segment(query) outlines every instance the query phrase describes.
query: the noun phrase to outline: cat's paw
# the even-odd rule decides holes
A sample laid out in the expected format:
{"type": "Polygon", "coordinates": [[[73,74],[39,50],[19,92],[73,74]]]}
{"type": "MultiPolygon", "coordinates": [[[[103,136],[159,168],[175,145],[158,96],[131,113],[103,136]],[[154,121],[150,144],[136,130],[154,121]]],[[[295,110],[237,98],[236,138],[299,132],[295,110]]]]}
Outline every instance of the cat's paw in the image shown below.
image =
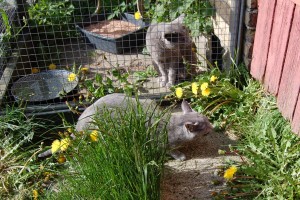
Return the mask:
{"type": "Polygon", "coordinates": [[[170,153],[170,154],[174,159],[182,161],[186,160],[186,156],[181,152],[177,150],[172,150],[170,153]]]}

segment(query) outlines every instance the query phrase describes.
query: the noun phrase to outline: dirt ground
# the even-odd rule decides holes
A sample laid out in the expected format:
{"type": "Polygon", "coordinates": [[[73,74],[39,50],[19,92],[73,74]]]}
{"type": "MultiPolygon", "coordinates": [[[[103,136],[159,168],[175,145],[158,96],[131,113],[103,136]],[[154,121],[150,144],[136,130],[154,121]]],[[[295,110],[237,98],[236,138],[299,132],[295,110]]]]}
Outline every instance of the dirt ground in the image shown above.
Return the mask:
{"type": "Polygon", "coordinates": [[[218,191],[224,187],[224,179],[218,175],[219,168],[224,164],[226,160],[236,160],[239,158],[235,156],[222,156],[218,154],[218,149],[228,150],[228,145],[236,143],[236,138],[225,133],[214,132],[206,136],[201,137],[189,144],[184,148],[181,151],[185,153],[187,157],[186,161],[169,160],[166,164],[162,184],[162,200],[205,200],[212,199],[212,192],[218,191]],[[221,184],[216,185],[217,182],[221,184]]]}

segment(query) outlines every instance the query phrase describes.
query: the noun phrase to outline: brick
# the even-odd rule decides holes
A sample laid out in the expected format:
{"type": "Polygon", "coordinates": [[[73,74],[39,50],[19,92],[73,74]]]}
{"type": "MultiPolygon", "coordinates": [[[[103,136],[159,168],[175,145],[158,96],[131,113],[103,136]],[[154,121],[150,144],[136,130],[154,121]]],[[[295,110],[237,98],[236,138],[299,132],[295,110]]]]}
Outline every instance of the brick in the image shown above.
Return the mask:
{"type": "Polygon", "coordinates": [[[257,5],[257,0],[246,0],[246,4],[247,8],[254,9],[256,9],[258,4],[257,5]]]}
{"type": "Polygon", "coordinates": [[[246,58],[248,57],[243,56],[243,61],[245,65],[246,69],[250,70],[251,64],[252,59],[246,58]]]}
{"type": "Polygon", "coordinates": [[[246,9],[244,22],[247,27],[256,27],[257,18],[258,14],[258,10],[256,9],[252,10],[248,9],[246,9]]]}
{"type": "Polygon", "coordinates": [[[252,43],[245,41],[243,47],[243,55],[247,58],[251,59],[252,58],[253,48],[253,43],[252,43]]]}
{"type": "Polygon", "coordinates": [[[252,43],[254,43],[255,33],[255,28],[254,30],[245,28],[244,32],[245,30],[245,35],[244,38],[245,36],[245,41],[252,43]]]}

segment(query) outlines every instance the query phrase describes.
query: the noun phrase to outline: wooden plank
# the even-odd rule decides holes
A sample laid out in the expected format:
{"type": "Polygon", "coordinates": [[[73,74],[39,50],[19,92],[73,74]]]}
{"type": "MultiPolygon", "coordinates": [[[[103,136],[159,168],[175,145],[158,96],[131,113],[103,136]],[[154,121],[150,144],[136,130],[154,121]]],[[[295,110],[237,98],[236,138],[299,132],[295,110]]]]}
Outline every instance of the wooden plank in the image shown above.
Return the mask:
{"type": "Polygon", "coordinates": [[[250,71],[253,77],[261,81],[262,81],[264,76],[266,65],[268,55],[269,45],[272,28],[274,13],[275,8],[277,0],[264,0],[258,2],[258,19],[256,27],[255,39],[254,44],[253,50],[253,54],[250,71]]]}
{"type": "Polygon", "coordinates": [[[273,94],[277,95],[285,57],[289,38],[290,32],[294,11],[295,5],[293,2],[285,0],[277,0],[277,2],[275,10],[274,19],[269,50],[267,62],[265,75],[264,82],[265,88],[273,94]]]}
{"type": "Polygon", "coordinates": [[[4,97],[5,98],[6,93],[8,89],[8,86],[11,80],[13,72],[16,66],[19,56],[19,52],[14,52],[8,62],[2,76],[0,80],[0,106],[3,102],[4,97]]]}
{"type": "Polygon", "coordinates": [[[292,122],[292,127],[293,131],[299,135],[300,135],[300,94],[298,97],[296,108],[294,112],[294,114],[292,122]]]}
{"type": "Polygon", "coordinates": [[[282,113],[284,117],[289,118],[287,119],[292,120],[293,115],[296,105],[297,99],[299,95],[300,85],[300,69],[299,65],[300,61],[300,53],[299,49],[300,43],[300,6],[296,6],[289,40],[284,67],[278,93],[278,106],[282,113]]]}

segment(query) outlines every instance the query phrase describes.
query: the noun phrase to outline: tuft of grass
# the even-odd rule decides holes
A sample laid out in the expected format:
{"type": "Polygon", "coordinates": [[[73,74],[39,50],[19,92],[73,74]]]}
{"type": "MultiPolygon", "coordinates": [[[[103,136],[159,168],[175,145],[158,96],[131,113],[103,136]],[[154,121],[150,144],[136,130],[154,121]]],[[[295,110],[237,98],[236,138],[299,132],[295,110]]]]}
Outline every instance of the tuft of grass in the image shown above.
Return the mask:
{"type": "Polygon", "coordinates": [[[138,103],[135,105],[130,103],[126,109],[117,108],[111,109],[105,108],[102,115],[97,117],[93,120],[96,127],[92,132],[87,131],[80,137],[77,137],[72,146],[70,161],[71,168],[65,174],[57,188],[60,188],[58,193],[52,193],[48,195],[49,199],[139,199],[159,199],[160,195],[160,180],[165,159],[167,137],[166,122],[162,118],[168,118],[165,112],[160,112],[150,107],[144,108],[138,103]],[[95,129],[97,133],[97,142],[95,138],[95,129]],[[90,137],[91,132],[94,137],[90,137]]]}
{"type": "Polygon", "coordinates": [[[244,131],[244,138],[238,148],[247,159],[248,163],[242,167],[243,172],[249,176],[255,177],[256,186],[256,190],[261,191],[257,199],[275,198],[276,199],[300,199],[300,156],[299,152],[300,146],[300,138],[295,135],[291,130],[289,122],[283,118],[276,106],[275,98],[270,97],[266,97],[262,99],[261,105],[253,119],[252,123],[249,123],[247,127],[248,129],[244,131]]]}
{"type": "Polygon", "coordinates": [[[18,108],[8,108],[7,106],[5,114],[0,116],[0,187],[0,199],[21,199],[31,197],[31,188],[33,187],[35,178],[39,172],[39,165],[34,164],[35,156],[40,150],[39,146],[34,143],[33,140],[35,134],[35,130],[42,127],[44,125],[34,120],[36,119],[26,117],[22,109],[18,108]]]}
{"type": "MultiPolygon", "coordinates": [[[[244,107],[243,115],[239,115],[241,119],[235,122],[235,126],[232,126],[233,131],[238,131],[241,138],[239,143],[235,148],[234,152],[239,154],[244,161],[235,164],[239,166],[237,176],[231,181],[227,182],[228,187],[223,198],[232,199],[300,199],[300,156],[299,152],[300,146],[300,139],[291,131],[291,127],[288,121],[283,118],[276,105],[276,101],[274,97],[267,95],[261,96],[261,94],[256,98],[260,100],[256,102],[256,110],[251,106],[244,107]]],[[[218,195],[216,199],[221,198],[218,195]]]]}

